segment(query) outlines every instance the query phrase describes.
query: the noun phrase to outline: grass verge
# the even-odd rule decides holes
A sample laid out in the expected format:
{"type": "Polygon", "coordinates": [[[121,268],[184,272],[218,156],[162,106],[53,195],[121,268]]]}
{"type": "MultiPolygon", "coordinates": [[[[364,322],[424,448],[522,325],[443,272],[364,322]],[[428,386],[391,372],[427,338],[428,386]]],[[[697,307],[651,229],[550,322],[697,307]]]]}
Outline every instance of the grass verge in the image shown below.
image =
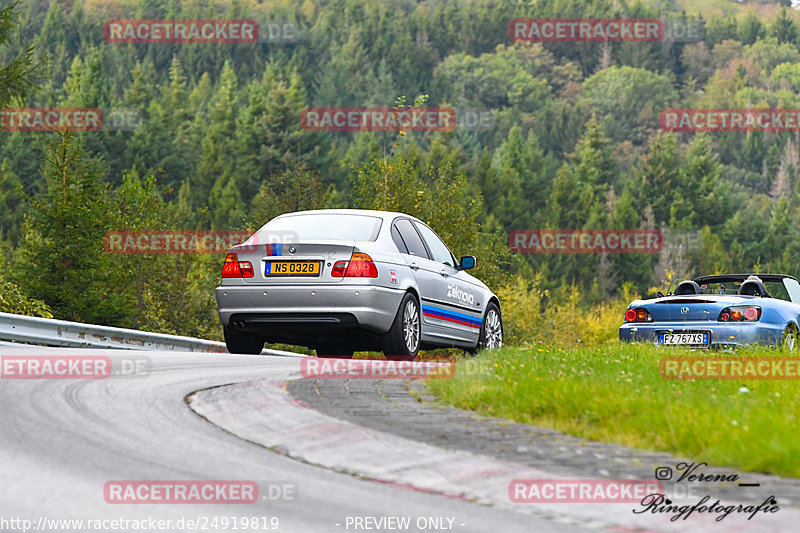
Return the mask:
{"type": "MultiPolygon", "coordinates": [[[[459,360],[455,377],[448,379],[428,379],[428,386],[443,402],[460,408],[474,410],[484,415],[503,417],[520,422],[554,429],[583,438],[666,452],[715,465],[800,478],[800,421],[800,380],[667,380],[660,375],[660,362],[665,355],[703,356],[703,352],[660,348],[656,346],[614,344],[595,348],[510,347],[459,360]]],[[[774,357],[789,354],[764,348],[755,348],[736,355],[774,357]]]]}

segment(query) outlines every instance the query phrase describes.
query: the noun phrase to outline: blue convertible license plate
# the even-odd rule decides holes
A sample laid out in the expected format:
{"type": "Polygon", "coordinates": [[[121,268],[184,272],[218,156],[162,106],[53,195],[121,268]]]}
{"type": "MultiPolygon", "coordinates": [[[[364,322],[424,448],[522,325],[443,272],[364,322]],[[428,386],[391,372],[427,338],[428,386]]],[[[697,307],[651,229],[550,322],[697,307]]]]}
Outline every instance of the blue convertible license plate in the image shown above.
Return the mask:
{"type": "Polygon", "coordinates": [[[659,333],[659,344],[664,345],[708,345],[708,333],[700,332],[680,332],[678,333],[659,333]]]}

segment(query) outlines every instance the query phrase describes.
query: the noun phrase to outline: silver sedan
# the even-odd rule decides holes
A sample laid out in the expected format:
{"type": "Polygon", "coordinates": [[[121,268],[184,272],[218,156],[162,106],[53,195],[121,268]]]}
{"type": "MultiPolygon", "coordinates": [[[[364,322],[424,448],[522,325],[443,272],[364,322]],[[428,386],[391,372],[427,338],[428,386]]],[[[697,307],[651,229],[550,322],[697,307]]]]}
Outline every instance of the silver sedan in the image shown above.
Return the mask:
{"type": "Polygon", "coordinates": [[[465,256],[458,261],[446,245],[429,226],[414,217],[395,212],[344,209],[307,211],[285,214],[271,220],[245,242],[230,249],[224,262],[221,284],[216,290],[218,309],[228,349],[231,353],[260,353],[265,342],[299,345],[315,349],[320,356],[350,357],[357,350],[381,350],[389,358],[409,360],[415,358],[420,350],[441,347],[459,347],[471,351],[501,347],[504,339],[499,299],[483,283],[465,272],[475,266],[475,256],[465,256]]]}

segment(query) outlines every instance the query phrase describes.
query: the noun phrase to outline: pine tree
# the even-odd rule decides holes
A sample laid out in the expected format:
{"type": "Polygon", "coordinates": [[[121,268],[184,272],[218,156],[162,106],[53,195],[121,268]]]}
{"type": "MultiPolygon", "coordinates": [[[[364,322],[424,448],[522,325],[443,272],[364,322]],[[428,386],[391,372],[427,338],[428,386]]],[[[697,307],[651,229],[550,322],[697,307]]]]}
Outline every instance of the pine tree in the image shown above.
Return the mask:
{"type": "Polygon", "coordinates": [[[101,52],[97,49],[90,49],[85,61],[79,55],[75,55],[65,86],[67,94],[65,105],[75,107],[88,107],[109,108],[111,103],[111,89],[108,84],[102,61],[101,52]]]}
{"type": "Polygon", "coordinates": [[[30,295],[47,303],[57,318],[111,325],[122,323],[130,311],[129,302],[116,285],[114,269],[108,267],[108,258],[103,248],[103,236],[109,228],[109,200],[102,162],[85,152],[80,138],[68,131],[59,133],[46,149],[43,175],[46,185],[45,191],[35,197],[29,197],[29,212],[22,229],[23,239],[15,260],[14,280],[30,295]]]}
{"type": "Polygon", "coordinates": [[[496,174],[498,193],[497,203],[492,206],[492,211],[506,230],[526,228],[531,218],[527,200],[524,191],[524,180],[528,175],[528,169],[525,169],[522,160],[524,152],[524,142],[521,127],[515,126],[510,129],[507,139],[497,150],[493,164],[496,174]]]}
{"type": "Polygon", "coordinates": [[[232,176],[237,166],[235,140],[238,103],[238,84],[236,76],[229,62],[226,62],[208,109],[207,116],[209,123],[201,143],[201,154],[193,180],[192,189],[195,195],[194,202],[196,206],[205,205],[208,199],[207,195],[217,181],[219,177],[223,175],[232,176]]]}
{"type": "Polygon", "coordinates": [[[0,167],[0,242],[5,238],[12,242],[16,242],[18,238],[19,227],[22,216],[22,204],[23,197],[21,193],[21,185],[19,179],[10,167],[9,159],[4,158],[0,167]]]}
{"type": "Polygon", "coordinates": [[[0,50],[5,55],[10,53],[10,59],[6,59],[0,67],[0,107],[5,106],[14,101],[21,101],[36,89],[36,85],[43,77],[44,60],[36,60],[36,49],[34,45],[23,44],[20,50],[8,50],[19,45],[16,41],[12,44],[12,37],[18,24],[17,19],[18,15],[15,10],[16,4],[11,5],[0,9],[0,50]]]}
{"type": "Polygon", "coordinates": [[[794,23],[793,18],[785,6],[783,6],[779,12],[771,28],[770,34],[777,39],[779,43],[790,43],[796,45],[798,41],[798,30],[794,23]]]}
{"type": "Polygon", "coordinates": [[[225,230],[241,229],[243,217],[244,205],[237,186],[235,177],[231,176],[221,175],[216,181],[209,194],[209,201],[212,229],[225,230]]]}
{"type": "Polygon", "coordinates": [[[615,177],[615,163],[608,149],[608,141],[598,121],[593,117],[587,122],[585,133],[578,142],[573,152],[557,173],[550,199],[550,221],[554,227],[566,229],[579,229],[585,227],[596,203],[602,206],[605,192],[615,177]]]}
{"type": "Polygon", "coordinates": [[[712,150],[710,138],[704,134],[697,134],[689,146],[684,165],[681,169],[679,190],[684,191],[684,195],[680,198],[681,202],[673,203],[670,227],[679,227],[689,225],[688,227],[698,227],[708,225],[713,229],[718,225],[723,223],[731,211],[731,197],[721,178],[724,169],[717,156],[712,150]]]}
{"type": "Polygon", "coordinates": [[[274,174],[296,167],[318,168],[328,166],[324,138],[320,133],[304,130],[301,126],[299,118],[302,110],[306,105],[306,96],[299,76],[295,71],[285,76],[273,65],[267,65],[260,83],[249,86],[249,104],[238,116],[235,151],[239,165],[239,185],[243,198],[252,198],[263,180],[274,174]]]}
{"type": "Polygon", "coordinates": [[[124,99],[127,104],[142,112],[146,111],[149,104],[155,97],[155,90],[153,81],[156,75],[152,63],[148,59],[143,63],[137,62],[133,72],[133,82],[124,90],[124,99]]]}
{"type": "MultiPolygon", "coordinates": [[[[639,291],[644,292],[649,288],[655,256],[651,253],[618,253],[611,258],[618,279],[632,282],[639,291]]],[[[613,205],[613,215],[610,227],[614,229],[636,229],[642,227],[634,196],[630,189],[626,188],[613,205]]]]}
{"type": "Polygon", "coordinates": [[[669,221],[671,203],[676,195],[681,196],[685,191],[679,189],[680,181],[679,171],[682,163],[680,155],[677,149],[677,143],[675,135],[671,133],[665,134],[660,132],[650,140],[649,153],[642,157],[635,173],[635,194],[638,205],[648,205],[652,207],[656,225],[669,221]]]}
{"type": "Polygon", "coordinates": [[[739,33],[743,44],[747,45],[751,45],[760,39],[764,37],[765,33],[764,27],[759,18],[755,16],[751,11],[743,18],[739,25],[739,33]]]}
{"type": "MultiPolygon", "coordinates": [[[[608,149],[608,141],[597,119],[593,117],[587,122],[584,134],[576,145],[574,152],[570,154],[556,174],[548,207],[549,215],[547,220],[549,228],[565,230],[604,229],[608,227],[610,215],[606,200],[615,176],[615,164],[608,149]]],[[[551,254],[536,260],[544,268],[560,278],[565,284],[582,286],[587,289],[600,287],[596,282],[596,271],[598,258],[593,254],[551,254]]]]}
{"type": "Polygon", "coordinates": [[[0,247],[0,312],[47,318],[53,318],[52,312],[46,304],[38,300],[31,300],[24,295],[18,286],[7,280],[5,275],[6,265],[3,255],[3,251],[0,247]]]}

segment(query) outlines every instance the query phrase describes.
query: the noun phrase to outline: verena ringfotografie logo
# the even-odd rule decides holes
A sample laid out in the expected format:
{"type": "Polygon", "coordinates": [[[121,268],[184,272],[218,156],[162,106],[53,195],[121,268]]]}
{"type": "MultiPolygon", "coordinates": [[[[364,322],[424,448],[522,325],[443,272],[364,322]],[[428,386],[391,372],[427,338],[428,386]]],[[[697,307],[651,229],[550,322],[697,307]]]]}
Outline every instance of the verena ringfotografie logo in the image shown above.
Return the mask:
{"type": "Polygon", "coordinates": [[[400,130],[413,131],[452,131],[456,125],[456,118],[455,111],[451,108],[369,108],[365,107],[353,108],[308,108],[301,111],[301,125],[303,129],[315,131],[396,131],[400,130]]]}
{"type": "Polygon", "coordinates": [[[635,503],[641,502],[647,495],[663,494],[663,486],[660,481],[646,480],[581,479],[516,479],[509,484],[508,493],[511,502],[520,503],[635,503]]]}
{"type": "Polygon", "coordinates": [[[249,504],[256,503],[259,499],[259,485],[254,481],[199,481],[177,480],[143,481],[125,480],[127,481],[110,481],[105,484],[103,490],[104,501],[110,504],[249,504]]]}
{"type": "Polygon", "coordinates": [[[223,20],[155,20],[120,19],[107,21],[103,28],[105,40],[110,43],[248,43],[257,42],[259,35],[259,25],[253,20],[245,19],[223,20]]]}
{"type": "MultiPolygon", "coordinates": [[[[747,521],[751,520],[760,513],[767,514],[777,513],[780,509],[774,494],[767,496],[758,504],[725,504],[719,499],[707,494],[702,496],[693,504],[684,502],[680,503],[674,502],[664,493],[651,493],[641,500],[640,507],[633,509],[633,514],[658,514],[671,515],[669,521],[687,520],[693,513],[712,515],[717,523],[734,513],[747,515],[747,521]]],[[[655,468],[655,479],[667,481],[672,480],[675,469],[681,474],[674,482],[675,493],[690,494],[692,486],[709,487],[718,482],[722,486],[735,483],[741,487],[758,487],[760,483],[743,483],[737,474],[731,472],[725,473],[706,473],[702,470],[709,465],[704,462],[698,463],[678,462],[673,471],[672,467],[659,466],[655,468]]]]}
{"type": "Polygon", "coordinates": [[[112,375],[112,360],[106,356],[82,356],[0,356],[0,379],[105,379],[112,375]]]}
{"type": "Polygon", "coordinates": [[[404,379],[427,378],[452,378],[456,371],[454,363],[436,363],[415,361],[371,360],[361,360],[307,357],[301,360],[301,374],[303,378],[314,379],[404,379]]]}
{"type": "Polygon", "coordinates": [[[508,240],[509,247],[512,251],[522,253],[652,253],[659,252],[663,246],[663,234],[658,230],[643,229],[621,230],[569,230],[541,229],[539,230],[515,230],[510,232],[508,240]]]}
{"type": "Polygon", "coordinates": [[[701,108],[694,109],[682,108],[664,109],[660,114],[660,128],[665,131],[684,132],[800,132],[800,109],[791,109],[701,108]]]}
{"type": "Polygon", "coordinates": [[[696,380],[791,380],[800,379],[800,357],[721,357],[690,357],[668,356],[661,359],[660,372],[664,379],[675,380],[689,379],[696,380]]]}

